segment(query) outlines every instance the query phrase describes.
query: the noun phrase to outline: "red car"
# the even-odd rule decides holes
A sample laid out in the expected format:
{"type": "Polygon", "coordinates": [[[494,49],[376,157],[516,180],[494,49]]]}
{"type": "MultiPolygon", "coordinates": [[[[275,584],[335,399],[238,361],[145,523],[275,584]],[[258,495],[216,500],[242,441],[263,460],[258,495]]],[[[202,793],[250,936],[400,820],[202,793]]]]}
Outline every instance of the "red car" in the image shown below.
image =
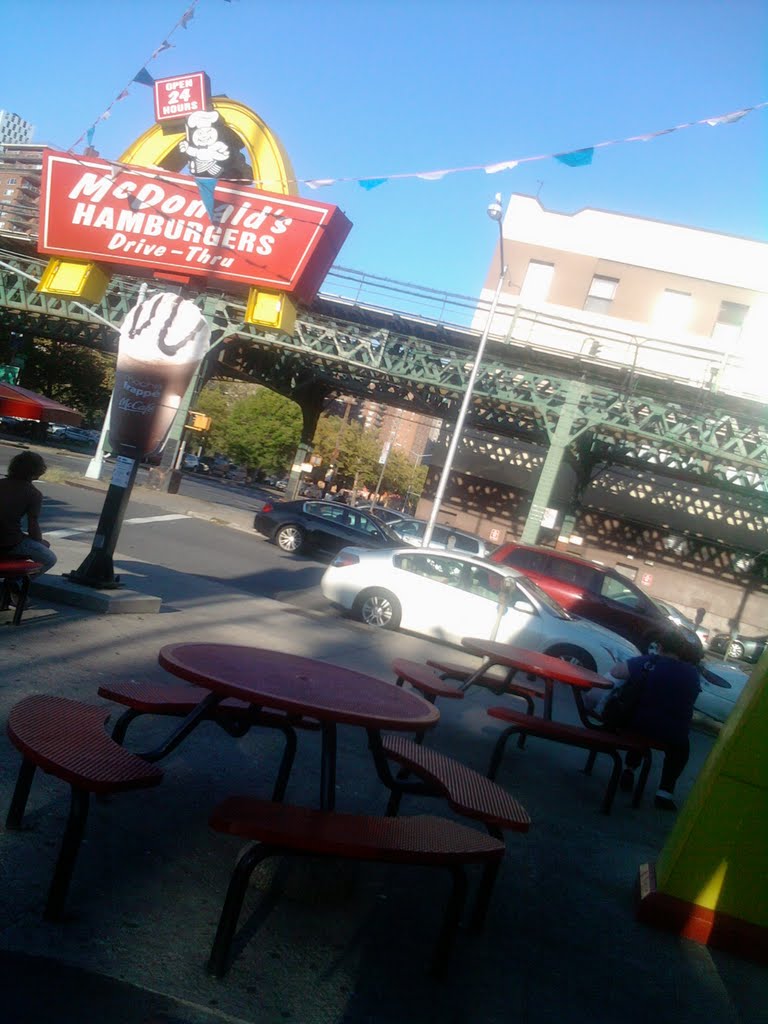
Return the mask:
{"type": "MultiPolygon", "coordinates": [[[[663,610],[652,601],[648,595],[614,569],[548,548],[523,545],[515,543],[504,543],[490,555],[490,561],[516,568],[530,578],[571,613],[609,628],[635,644],[641,651],[646,652],[650,637],[660,625],[669,626],[670,620],[663,610]]],[[[690,642],[703,653],[703,646],[694,632],[678,626],[690,642]]]]}

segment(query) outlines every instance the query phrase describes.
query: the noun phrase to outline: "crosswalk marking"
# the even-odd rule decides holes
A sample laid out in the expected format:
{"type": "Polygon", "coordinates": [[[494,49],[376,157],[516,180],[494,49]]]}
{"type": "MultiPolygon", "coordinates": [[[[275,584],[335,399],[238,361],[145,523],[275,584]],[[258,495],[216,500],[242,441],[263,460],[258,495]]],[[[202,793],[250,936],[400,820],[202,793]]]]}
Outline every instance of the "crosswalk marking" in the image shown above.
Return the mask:
{"type": "MultiPolygon", "coordinates": [[[[45,539],[61,539],[85,533],[89,533],[95,530],[98,520],[94,520],[91,524],[76,525],[56,530],[45,530],[45,539]]],[[[165,522],[189,518],[186,514],[168,514],[148,517],[137,517],[124,520],[123,525],[137,525],[161,522],[165,522]]]]}
{"type": "Polygon", "coordinates": [[[163,522],[189,518],[189,517],[184,514],[168,514],[166,515],[148,517],[137,517],[124,520],[124,525],[133,524],[141,524],[157,522],[163,522]]]}

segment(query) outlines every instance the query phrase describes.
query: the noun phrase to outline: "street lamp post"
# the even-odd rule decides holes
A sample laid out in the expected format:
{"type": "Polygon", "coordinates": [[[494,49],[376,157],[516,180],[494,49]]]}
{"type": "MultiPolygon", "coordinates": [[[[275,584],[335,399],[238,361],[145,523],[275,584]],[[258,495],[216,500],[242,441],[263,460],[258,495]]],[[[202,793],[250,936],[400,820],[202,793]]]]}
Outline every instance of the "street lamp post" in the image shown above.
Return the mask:
{"type": "Polygon", "coordinates": [[[437,488],[434,502],[423,537],[423,546],[428,547],[441,506],[457,448],[462,435],[467,414],[472,397],[475,384],[502,289],[507,268],[504,261],[503,232],[502,222],[503,210],[500,194],[496,194],[494,201],[487,208],[488,216],[498,223],[499,231],[500,270],[496,288],[489,309],[463,399],[459,411],[443,469],[437,488]]]}

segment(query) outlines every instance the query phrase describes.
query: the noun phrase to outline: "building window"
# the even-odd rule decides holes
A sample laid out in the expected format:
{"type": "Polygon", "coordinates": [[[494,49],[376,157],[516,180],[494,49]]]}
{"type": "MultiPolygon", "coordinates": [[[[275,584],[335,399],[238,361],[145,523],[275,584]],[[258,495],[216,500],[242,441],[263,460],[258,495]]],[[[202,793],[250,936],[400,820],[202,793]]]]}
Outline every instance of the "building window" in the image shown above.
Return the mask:
{"type": "Polygon", "coordinates": [[[653,317],[653,321],[656,326],[670,330],[687,330],[690,323],[692,311],[692,294],[672,289],[665,289],[657,302],[653,317]]]}
{"type": "Polygon", "coordinates": [[[718,316],[712,332],[712,338],[727,345],[736,342],[740,335],[750,307],[743,304],[727,301],[722,301],[718,316]]]}
{"type": "Polygon", "coordinates": [[[6,189],[4,194],[7,196],[13,196],[15,193],[15,189],[6,189]]]}
{"type": "Polygon", "coordinates": [[[17,183],[17,179],[14,177],[12,177],[7,180],[7,184],[9,185],[13,185],[17,183]]]}
{"type": "Polygon", "coordinates": [[[615,295],[619,280],[601,275],[594,275],[584,306],[584,310],[601,313],[609,313],[615,295]]]}
{"type": "Polygon", "coordinates": [[[520,291],[520,299],[545,302],[548,297],[554,272],[554,264],[531,260],[529,264],[520,291]]]}

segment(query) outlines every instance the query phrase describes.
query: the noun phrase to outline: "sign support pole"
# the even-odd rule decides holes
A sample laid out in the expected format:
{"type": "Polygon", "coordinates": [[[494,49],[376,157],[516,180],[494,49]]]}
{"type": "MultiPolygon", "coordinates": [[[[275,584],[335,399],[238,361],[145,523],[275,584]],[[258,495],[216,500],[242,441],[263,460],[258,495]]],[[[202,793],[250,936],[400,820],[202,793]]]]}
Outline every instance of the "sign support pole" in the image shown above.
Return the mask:
{"type": "Polygon", "coordinates": [[[139,465],[139,459],[123,456],[117,459],[90,552],[78,568],[64,576],[71,582],[100,589],[116,589],[121,586],[120,577],[115,575],[113,565],[113,555],[139,465]]]}

